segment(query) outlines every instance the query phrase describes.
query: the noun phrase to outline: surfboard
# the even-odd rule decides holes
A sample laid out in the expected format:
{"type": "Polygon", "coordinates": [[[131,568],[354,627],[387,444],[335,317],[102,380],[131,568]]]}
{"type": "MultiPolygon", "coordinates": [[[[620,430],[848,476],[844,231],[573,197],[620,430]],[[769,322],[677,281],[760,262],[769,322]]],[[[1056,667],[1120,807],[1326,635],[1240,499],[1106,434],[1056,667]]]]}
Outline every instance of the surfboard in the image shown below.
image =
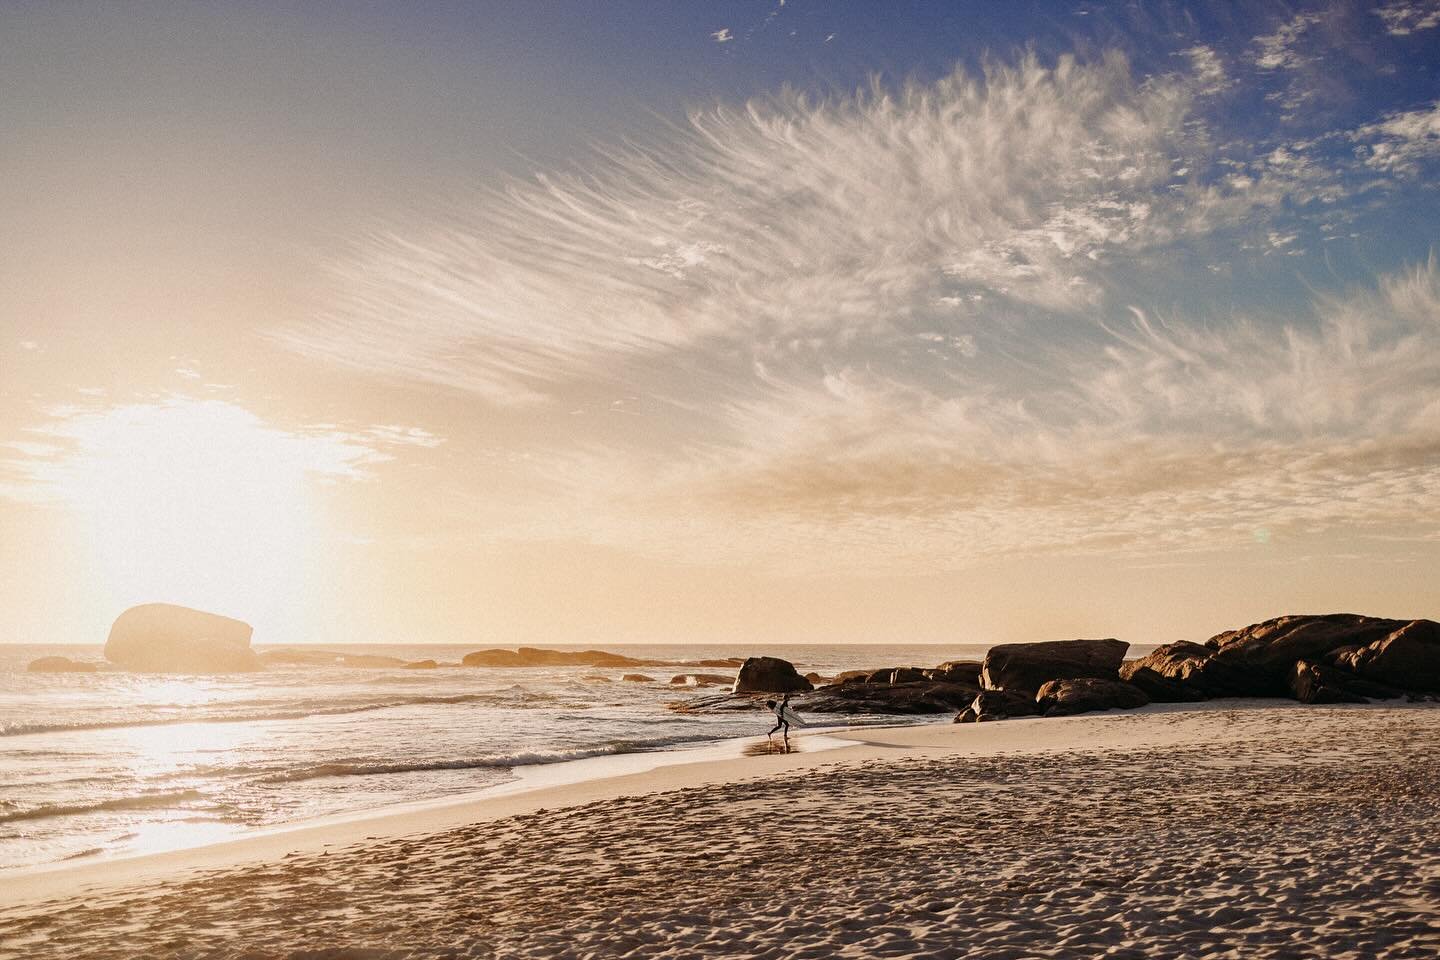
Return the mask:
{"type": "Polygon", "coordinates": [[[780,715],[781,719],[793,726],[802,727],[806,725],[806,722],[788,706],[781,707],[780,715]]]}

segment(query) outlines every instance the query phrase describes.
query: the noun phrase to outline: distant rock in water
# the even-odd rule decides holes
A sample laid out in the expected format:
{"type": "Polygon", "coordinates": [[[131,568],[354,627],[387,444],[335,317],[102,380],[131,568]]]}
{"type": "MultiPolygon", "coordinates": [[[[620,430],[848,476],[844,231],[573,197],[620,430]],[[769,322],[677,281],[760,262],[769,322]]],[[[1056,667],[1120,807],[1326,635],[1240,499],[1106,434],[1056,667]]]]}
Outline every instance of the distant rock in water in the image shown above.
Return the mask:
{"type": "Polygon", "coordinates": [[[626,682],[643,683],[655,683],[654,678],[643,674],[633,673],[622,675],[622,681],[626,682]]]}
{"type": "Polygon", "coordinates": [[[261,669],[261,661],[250,646],[253,627],[239,620],[172,604],[152,603],[133,607],[123,612],[113,623],[104,651],[106,659],[122,669],[139,672],[184,673],[212,673],[243,672],[261,669]]]}
{"type": "Polygon", "coordinates": [[[809,691],[813,688],[811,683],[798,673],[791,662],[778,658],[760,656],[747,658],[741,666],[732,691],[736,693],[762,692],[779,693],[809,691]]]}
{"type": "Polygon", "coordinates": [[[58,673],[81,672],[87,673],[96,672],[99,668],[98,664],[90,662],[74,661],[62,656],[46,656],[30,662],[27,668],[28,672],[51,672],[58,673]]]}
{"type": "Polygon", "coordinates": [[[1114,639],[1079,639],[996,645],[987,652],[981,670],[981,686],[988,690],[1003,690],[1026,693],[1033,697],[1042,685],[1051,680],[1092,678],[1101,679],[1118,679],[1118,671],[1128,646],[1126,642],[1114,639]]]}
{"type": "Polygon", "coordinates": [[[582,666],[593,667],[628,667],[653,665],[654,661],[641,660],[617,654],[596,650],[573,652],[521,647],[516,650],[490,649],[472,652],[462,658],[463,665],[478,667],[582,666]]]}
{"type": "Polygon", "coordinates": [[[436,660],[430,659],[420,660],[403,663],[403,668],[408,669],[437,669],[439,665],[436,660]]]}

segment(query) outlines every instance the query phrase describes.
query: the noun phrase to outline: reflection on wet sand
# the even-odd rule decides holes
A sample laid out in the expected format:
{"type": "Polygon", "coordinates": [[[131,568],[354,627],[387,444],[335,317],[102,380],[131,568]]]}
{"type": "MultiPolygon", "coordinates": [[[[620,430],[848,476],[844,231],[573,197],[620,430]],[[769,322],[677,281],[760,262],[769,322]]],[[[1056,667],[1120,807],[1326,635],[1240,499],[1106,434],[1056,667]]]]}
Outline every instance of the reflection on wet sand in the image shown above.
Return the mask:
{"type": "Polygon", "coordinates": [[[775,754],[787,754],[805,752],[798,741],[787,741],[777,738],[766,741],[762,741],[746,744],[743,748],[743,755],[748,756],[761,756],[775,754]]]}

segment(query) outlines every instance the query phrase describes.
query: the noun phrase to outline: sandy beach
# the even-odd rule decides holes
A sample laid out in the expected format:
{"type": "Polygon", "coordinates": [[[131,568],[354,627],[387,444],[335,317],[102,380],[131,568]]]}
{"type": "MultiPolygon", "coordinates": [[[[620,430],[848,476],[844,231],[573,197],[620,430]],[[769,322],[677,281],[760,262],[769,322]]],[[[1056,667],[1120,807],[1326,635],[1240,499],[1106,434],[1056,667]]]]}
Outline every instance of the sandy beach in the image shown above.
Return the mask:
{"type": "Polygon", "coordinates": [[[426,807],[209,847],[0,880],[0,956],[9,957],[951,957],[1434,957],[1440,944],[1440,710],[1431,704],[1313,707],[1269,702],[1219,702],[1117,714],[867,731],[839,749],[769,755],[760,741],[744,755],[426,807]]]}

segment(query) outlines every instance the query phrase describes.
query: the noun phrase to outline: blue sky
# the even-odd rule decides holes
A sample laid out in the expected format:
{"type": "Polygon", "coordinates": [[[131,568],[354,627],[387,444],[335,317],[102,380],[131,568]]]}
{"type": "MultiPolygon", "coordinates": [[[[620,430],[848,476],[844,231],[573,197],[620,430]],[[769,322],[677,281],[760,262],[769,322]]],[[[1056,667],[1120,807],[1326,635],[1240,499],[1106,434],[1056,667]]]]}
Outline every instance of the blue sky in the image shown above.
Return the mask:
{"type": "Polygon", "coordinates": [[[1415,616],[1440,613],[1427,572],[1440,557],[1440,268],[1435,259],[1440,129],[1440,6],[1433,2],[1208,5],[787,3],[11,6],[0,12],[7,178],[0,190],[0,357],[0,552],[27,571],[7,596],[12,638],[78,638],[128,603],[160,598],[251,614],[277,638],[604,639],[1015,639],[1095,633],[1190,639],[1276,613],[1320,608],[1415,616]],[[84,604],[65,603],[74,582],[95,582],[84,604]],[[183,491],[208,486],[212,511],[183,491]]]}

